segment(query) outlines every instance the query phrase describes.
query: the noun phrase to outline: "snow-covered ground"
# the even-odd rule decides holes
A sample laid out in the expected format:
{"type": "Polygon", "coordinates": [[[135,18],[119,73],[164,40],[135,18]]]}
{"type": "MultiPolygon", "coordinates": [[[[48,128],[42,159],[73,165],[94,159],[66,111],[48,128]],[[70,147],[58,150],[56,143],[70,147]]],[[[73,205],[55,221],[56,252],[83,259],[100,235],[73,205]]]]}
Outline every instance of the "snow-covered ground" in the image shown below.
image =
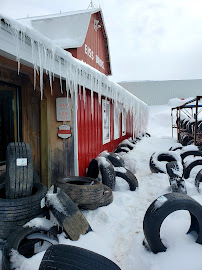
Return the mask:
{"type": "MultiPolygon", "coordinates": [[[[190,216],[188,212],[184,211],[178,211],[168,216],[161,226],[161,235],[163,242],[168,247],[166,252],[155,254],[148,251],[143,247],[142,242],[144,238],[143,225],[143,221],[145,213],[150,204],[159,196],[170,192],[168,177],[166,174],[157,174],[151,173],[149,166],[149,160],[152,154],[156,151],[167,151],[170,147],[176,143],[176,138],[171,138],[171,107],[167,105],[163,106],[156,106],[150,107],[150,119],[148,131],[151,135],[151,137],[144,138],[136,144],[135,148],[126,154],[122,154],[127,168],[135,174],[139,183],[139,188],[135,191],[130,191],[126,182],[119,178],[117,180],[116,191],[113,192],[114,198],[113,203],[108,206],[92,211],[83,211],[84,215],[92,227],[93,231],[80,237],[79,241],[72,241],[64,238],[64,234],[59,235],[59,243],[73,245],[85,248],[96,252],[109,258],[119,265],[122,270],[202,270],[202,265],[201,255],[202,253],[202,245],[196,244],[192,236],[186,234],[190,224],[190,216]]],[[[17,257],[18,265],[16,269],[27,270],[37,270],[44,253],[43,251],[29,259],[24,259],[17,257]]],[[[186,181],[186,187],[189,195],[202,204],[202,196],[196,189],[194,185],[194,176],[186,181]]],[[[15,256],[13,261],[17,262],[15,256]]]]}

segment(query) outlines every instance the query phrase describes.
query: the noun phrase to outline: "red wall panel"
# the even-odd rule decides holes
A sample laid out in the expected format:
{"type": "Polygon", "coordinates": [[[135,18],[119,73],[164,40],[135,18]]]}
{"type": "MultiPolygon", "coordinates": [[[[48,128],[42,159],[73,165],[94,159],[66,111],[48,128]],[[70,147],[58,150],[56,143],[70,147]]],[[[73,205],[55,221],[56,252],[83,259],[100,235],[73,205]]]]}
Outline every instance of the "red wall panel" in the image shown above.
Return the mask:
{"type": "Polygon", "coordinates": [[[121,116],[120,119],[120,138],[114,140],[114,128],[113,109],[113,105],[114,104],[110,103],[110,142],[106,144],[102,145],[102,107],[100,103],[99,105],[98,97],[97,93],[94,93],[94,97],[93,104],[94,105],[93,118],[91,112],[91,94],[89,90],[86,90],[86,103],[84,107],[83,98],[83,91],[82,94],[81,101],[78,97],[77,125],[78,123],[78,151],[79,173],[80,176],[86,176],[86,170],[91,160],[104,150],[108,150],[110,152],[114,151],[118,144],[125,139],[132,136],[132,127],[131,129],[132,122],[132,118],[129,114],[127,117],[126,124],[126,129],[127,131],[125,136],[121,136],[121,116]]]}
{"type": "Polygon", "coordinates": [[[96,13],[91,16],[91,17],[88,30],[87,33],[83,46],[79,48],[77,48],[76,58],[86,63],[95,68],[106,75],[108,75],[107,68],[105,51],[104,40],[102,35],[101,28],[98,28],[95,32],[94,26],[94,22],[95,18],[97,21],[97,15],[96,13]],[[96,56],[100,58],[103,62],[103,67],[97,63],[96,62],[96,56]]]}

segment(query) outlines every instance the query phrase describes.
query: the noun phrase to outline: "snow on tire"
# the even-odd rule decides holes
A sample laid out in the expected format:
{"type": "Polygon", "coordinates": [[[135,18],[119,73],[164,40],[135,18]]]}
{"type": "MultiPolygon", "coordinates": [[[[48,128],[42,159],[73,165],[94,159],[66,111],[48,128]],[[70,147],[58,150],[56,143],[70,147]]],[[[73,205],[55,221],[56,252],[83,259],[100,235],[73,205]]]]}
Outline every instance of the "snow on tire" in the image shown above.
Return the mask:
{"type": "Polygon", "coordinates": [[[13,269],[12,264],[10,260],[12,255],[12,252],[16,251],[21,255],[22,255],[27,258],[29,258],[36,254],[38,252],[44,251],[42,248],[44,243],[45,245],[46,243],[46,250],[47,248],[47,244],[49,245],[58,244],[59,241],[57,235],[62,232],[59,232],[58,230],[56,226],[49,229],[45,228],[33,227],[34,228],[26,227],[22,227],[16,231],[11,234],[8,238],[3,248],[2,255],[2,270],[8,270],[13,269]],[[37,249],[36,247],[38,247],[38,250],[37,249]]]}
{"type": "Polygon", "coordinates": [[[185,179],[188,179],[190,175],[191,170],[195,167],[199,165],[202,165],[202,159],[197,159],[195,160],[190,163],[185,163],[184,166],[184,170],[183,175],[185,179]]]}
{"type": "Polygon", "coordinates": [[[79,239],[80,235],[83,235],[92,230],[86,219],[81,212],[77,206],[70,198],[67,194],[61,191],[57,193],[53,193],[51,188],[47,194],[47,204],[52,214],[59,224],[64,230],[64,231],[69,238],[74,241],[79,239]]]}
{"type": "Polygon", "coordinates": [[[177,152],[173,151],[166,151],[164,152],[157,152],[153,153],[150,159],[150,168],[153,173],[167,173],[166,168],[166,164],[161,161],[164,161],[168,162],[175,161],[181,162],[181,158],[179,154],[177,152]]]}
{"type": "Polygon", "coordinates": [[[103,256],[96,253],[79,247],[67,245],[63,245],[61,244],[59,245],[55,245],[48,248],[44,256],[40,265],[39,270],[49,270],[56,269],[65,270],[69,269],[74,270],[89,270],[93,269],[100,270],[121,270],[115,263],[103,256]]]}
{"type": "Polygon", "coordinates": [[[115,172],[117,177],[120,177],[125,180],[128,184],[131,191],[135,191],[138,186],[138,182],[136,177],[130,170],[123,168],[115,168],[115,172]]]}
{"type": "Polygon", "coordinates": [[[33,182],[33,167],[32,152],[30,147],[29,144],[25,143],[21,142],[23,143],[11,143],[7,146],[6,159],[6,184],[5,188],[6,192],[6,197],[10,199],[18,198],[23,197],[30,196],[32,192],[33,182]]]}
{"type": "Polygon", "coordinates": [[[97,158],[92,160],[89,165],[88,168],[87,175],[88,177],[97,178],[105,185],[112,189],[113,191],[115,188],[115,176],[116,176],[113,165],[112,164],[108,159],[102,156],[98,156],[97,158]]]}
{"type": "Polygon", "coordinates": [[[125,166],[125,162],[124,162],[123,158],[122,158],[116,154],[114,153],[108,153],[110,154],[105,157],[111,162],[114,167],[123,167],[125,166]]]}
{"type": "Polygon", "coordinates": [[[181,154],[182,162],[183,163],[184,163],[184,159],[189,156],[195,156],[193,157],[197,156],[202,157],[202,152],[198,150],[191,150],[193,151],[188,151],[184,152],[181,154]]]}
{"type": "Polygon", "coordinates": [[[183,167],[181,163],[176,161],[171,161],[173,162],[168,162],[166,165],[167,173],[169,177],[169,180],[172,192],[177,192],[181,193],[186,194],[187,192],[185,184],[185,182],[182,177],[183,171],[183,167]]]}
{"type": "Polygon", "coordinates": [[[170,147],[169,151],[172,151],[181,150],[183,147],[181,143],[177,143],[175,144],[171,147],[170,147]]]}
{"type": "Polygon", "coordinates": [[[117,147],[117,149],[113,152],[115,153],[119,153],[123,152],[127,153],[131,150],[127,147],[119,146],[121,147],[117,147]]]}
{"type": "Polygon", "coordinates": [[[176,193],[170,193],[159,197],[149,206],[144,217],[143,226],[145,237],[150,248],[153,253],[163,252],[166,251],[166,247],[162,242],[160,236],[160,229],[163,222],[167,216],[175,211],[180,210],[187,210],[190,214],[191,220],[191,224],[188,233],[195,232],[197,235],[196,243],[202,244],[202,206],[196,201],[190,197],[184,194],[176,193]]]}

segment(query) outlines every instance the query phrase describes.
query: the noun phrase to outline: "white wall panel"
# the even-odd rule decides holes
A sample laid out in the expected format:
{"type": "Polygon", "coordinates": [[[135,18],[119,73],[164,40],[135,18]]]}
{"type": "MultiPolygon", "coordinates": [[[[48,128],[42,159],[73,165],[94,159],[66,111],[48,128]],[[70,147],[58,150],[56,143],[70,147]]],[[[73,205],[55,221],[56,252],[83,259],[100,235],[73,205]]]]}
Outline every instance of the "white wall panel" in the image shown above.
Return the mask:
{"type": "Polygon", "coordinates": [[[202,95],[202,79],[198,79],[196,80],[181,80],[159,81],[149,81],[127,82],[120,82],[119,84],[133,94],[138,98],[143,101],[149,105],[158,105],[167,104],[169,100],[169,99],[176,98],[182,98],[195,97],[198,95],[202,95]]]}

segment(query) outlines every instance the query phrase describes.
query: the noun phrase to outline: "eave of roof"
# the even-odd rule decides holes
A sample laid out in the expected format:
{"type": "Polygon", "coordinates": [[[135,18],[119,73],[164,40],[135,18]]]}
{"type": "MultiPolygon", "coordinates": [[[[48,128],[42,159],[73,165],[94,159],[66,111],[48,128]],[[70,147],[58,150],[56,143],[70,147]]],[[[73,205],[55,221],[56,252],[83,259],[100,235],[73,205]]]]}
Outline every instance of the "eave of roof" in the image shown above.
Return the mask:
{"type": "Polygon", "coordinates": [[[107,74],[112,76],[111,68],[109,48],[108,42],[108,38],[104,21],[103,14],[101,8],[92,9],[70,12],[60,13],[42,16],[29,17],[25,18],[18,19],[18,21],[25,25],[38,31],[42,34],[51,39],[54,44],[64,49],[79,48],[83,46],[87,33],[90,21],[91,15],[97,13],[98,18],[100,22],[102,35],[104,42],[105,53],[107,68],[107,74]],[[65,18],[71,18],[70,21],[75,19],[77,16],[77,20],[81,23],[79,18],[83,18],[82,28],[82,32],[75,31],[66,37],[65,39],[63,34],[61,38],[54,39],[52,33],[48,34],[45,26],[44,30],[42,29],[44,24],[50,24],[52,19],[59,20],[65,20],[65,18]]]}

